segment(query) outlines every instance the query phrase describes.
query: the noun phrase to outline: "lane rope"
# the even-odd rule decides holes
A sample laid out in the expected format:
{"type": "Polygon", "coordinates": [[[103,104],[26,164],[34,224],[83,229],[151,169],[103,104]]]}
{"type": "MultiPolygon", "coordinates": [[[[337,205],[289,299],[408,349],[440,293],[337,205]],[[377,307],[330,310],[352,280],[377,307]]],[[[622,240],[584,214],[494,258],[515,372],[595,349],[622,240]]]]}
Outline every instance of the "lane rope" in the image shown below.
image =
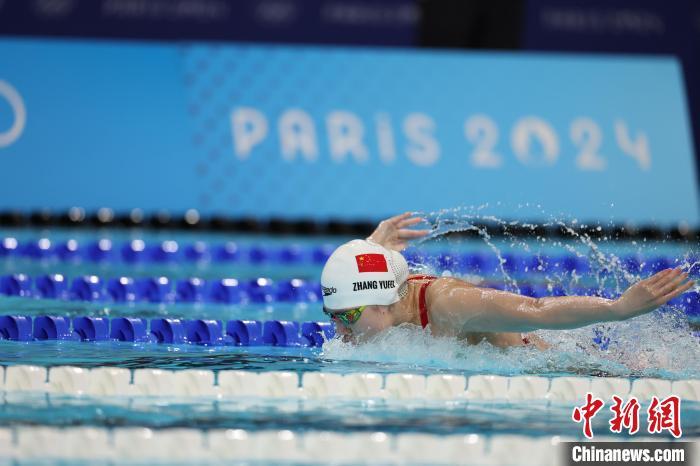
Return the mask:
{"type": "Polygon", "coordinates": [[[70,366],[49,367],[18,365],[2,367],[0,388],[6,392],[22,392],[29,391],[63,395],[116,396],[231,397],[293,398],[312,399],[341,398],[355,399],[457,401],[497,401],[516,403],[524,401],[559,402],[581,402],[589,391],[602,399],[610,399],[613,394],[620,396],[635,396],[639,400],[650,400],[652,396],[663,397],[676,394],[684,401],[700,401],[700,380],[669,380],[654,378],[585,377],[571,376],[556,377],[481,375],[436,374],[426,375],[403,373],[352,373],[271,371],[259,372],[240,370],[170,370],[143,368],[135,369],[112,367],[85,368],[70,366]]]}

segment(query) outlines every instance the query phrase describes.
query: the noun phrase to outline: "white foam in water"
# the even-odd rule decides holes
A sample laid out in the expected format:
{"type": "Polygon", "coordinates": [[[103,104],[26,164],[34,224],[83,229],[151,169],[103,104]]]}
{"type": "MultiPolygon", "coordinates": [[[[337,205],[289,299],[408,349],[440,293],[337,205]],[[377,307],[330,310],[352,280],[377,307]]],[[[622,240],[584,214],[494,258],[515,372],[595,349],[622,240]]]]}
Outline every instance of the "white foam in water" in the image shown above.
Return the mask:
{"type": "Polygon", "coordinates": [[[324,343],[322,356],[330,359],[368,361],[396,364],[415,370],[424,368],[464,370],[478,372],[488,372],[498,368],[505,372],[518,372],[522,366],[517,360],[526,354],[534,353],[536,351],[529,348],[515,348],[504,350],[499,350],[486,343],[471,346],[454,338],[442,337],[434,337],[419,327],[408,324],[388,329],[360,345],[355,345],[335,339],[324,343]],[[508,353],[518,353],[517,359],[512,358],[508,353]]]}
{"type": "MultiPolygon", "coordinates": [[[[551,345],[550,349],[542,351],[530,347],[496,348],[485,341],[475,346],[452,338],[434,337],[419,327],[407,324],[388,329],[358,346],[335,339],[324,344],[322,356],[330,359],[375,362],[391,365],[391,370],[416,371],[435,369],[514,375],[528,373],[610,375],[623,377],[700,378],[699,340],[693,334],[683,310],[665,306],[661,310],[626,321],[600,324],[567,331],[539,331],[534,333],[551,345]],[[592,341],[596,327],[612,340],[607,350],[600,349],[592,341]]],[[[503,244],[498,244],[473,224],[486,221],[507,226],[506,222],[486,214],[487,205],[469,209],[453,209],[423,215],[433,226],[433,232],[417,246],[417,253],[436,246],[454,249],[456,240],[445,238],[446,233],[476,229],[485,245],[475,245],[480,252],[494,254],[498,259],[502,258],[501,248],[518,254],[539,255],[575,254],[587,259],[592,270],[586,276],[562,273],[537,276],[550,284],[563,286],[568,294],[585,282],[603,289],[616,289],[618,295],[631,284],[650,275],[648,270],[635,275],[626,270],[618,256],[604,250],[621,246],[608,237],[595,242],[591,237],[577,235],[571,227],[577,220],[554,219],[548,224],[571,229],[572,240],[564,241],[541,238],[529,241],[507,236],[503,244]],[[601,269],[609,270],[610,274],[602,275],[601,269]]],[[[690,260],[696,251],[685,248],[675,265],[697,273],[699,264],[690,260]]],[[[637,253],[646,257],[659,255],[658,244],[625,243],[637,253]]],[[[440,270],[432,260],[419,265],[416,272],[440,275],[458,275],[458,271],[440,270]]],[[[500,278],[510,290],[517,290],[518,283],[500,266],[500,278]]]]}
{"type": "Polygon", "coordinates": [[[570,331],[556,332],[552,331],[542,332],[543,337],[553,344],[553,350],[573,355],[584,355],[588,363],[600,365],[601,370],[620,376],[627,375],[669,378],[697,378],[700,373],[700,359],[698,359],[698,340],[692,334],[684,315],[680,310],[667,313],[661,313],[657,312],[626,321],[607,324],[612,341],[607,350],[603,351],[591,344],[592,328],[588,327],[570,331]]]}
{"type": "Polygon", "coordinates": [[[697,378],[700,373],[700,361],[697,357],[697,339],[691,335],[689,330],[679,331],[668,323],[668,315],[639,317],[629,322],[609,324],[616,333],[616,343],[611,344],[608,350],[599,350],[592,342],[593,331],[591,327],[568,331],[541,331],[535,333],[553,346],[549,349],[541,351],[531,347],[497,348],[486,342],[473,346],[454,338],[434,337],[419,327],[407,324],[388,329],[366,342],[357,346],[334,339],[324,344],[322,356],[331,359],[388,363],[416,370],[427,369],[440,369],[466,371],[478,373],[520,374],[531,373],[578,373],[592,375],[681,377],[688,378],[697,378]]]}

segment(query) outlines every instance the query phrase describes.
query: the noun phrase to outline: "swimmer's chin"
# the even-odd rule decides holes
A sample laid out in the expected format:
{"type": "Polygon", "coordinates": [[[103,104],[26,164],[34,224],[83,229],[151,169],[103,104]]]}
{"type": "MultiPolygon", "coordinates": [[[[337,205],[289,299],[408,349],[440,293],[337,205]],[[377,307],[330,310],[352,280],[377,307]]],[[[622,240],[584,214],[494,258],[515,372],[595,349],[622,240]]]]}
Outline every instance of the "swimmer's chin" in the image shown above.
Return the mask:
{"type": "Polygon", "coordinates": [[[356,335],[352,334],[347,334],[340,336],[339,340],[346,344],[350,344],[356,346],[371,341],[376,334],[371,336],[363,334],[356,335]]]}
{"type": "Polygon", "coordinates": [[[368,334],[369,333],[352,334],[346,334],[339,336],[340,341],[347,344],[358,345],[371,342],[379,335],[385,332],[383,331],[374,333],[368,334]]]}
{"type": "Polygon", "coordinates": [[[344,334],[340,337],[342,342],[357,345],[369,343],[373,342],[381,338],[388,333],[397,329],[410,328],[415,328],[413,324],[403,323],[397,326],[389,327],[379,330],[375,330],[367,332],[358,333],[344,334]]]}

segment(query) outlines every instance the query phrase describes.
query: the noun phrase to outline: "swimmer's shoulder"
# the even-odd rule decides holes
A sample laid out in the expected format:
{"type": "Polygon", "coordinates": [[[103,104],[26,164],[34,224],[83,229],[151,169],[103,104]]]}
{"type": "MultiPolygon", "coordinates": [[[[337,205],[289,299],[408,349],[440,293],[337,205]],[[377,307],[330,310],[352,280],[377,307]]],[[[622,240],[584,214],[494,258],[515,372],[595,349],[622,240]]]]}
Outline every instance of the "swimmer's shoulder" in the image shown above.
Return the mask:
{"type": "Polygon", "coordinates": [[[449,277],[438,277],[420,274],[411,274],[409,277],[409,281],[419,286],[429,282],[429,285],[426,290],[426,298],[429,303],[431,298],[441,294],[442,293],[456,287],[472,287],[476,286],[459,278],[449,277]]]}
{"type": "Polygon", "coordinates": [[[413,274],[409,276],[409,280],[415,284],[420,286],[427,282],[430,283],[425,292],[425,299],[429,312],[431,309],[431,303],[433,303],[442,295],[446,295],[450,290],[458,288],[474,288],[476,285],[461,279],[453,277],[437,277],[418,274],[413,274]]]}
{"type": "Polygon", "coordinates": [[[449,277],[440,277],[433,280],[429,287],[426,290],[425,300],[429,312],[433,311],[435,307],[434,304],[439,301],[441,296],[446,296],[453,290],[457,289],[474,288],[475,285],[459,278],[449,277]]]}
{"type": "Polygon", "coordinates": [[[476,285],[462,279],[453,277],[439,277],[421,274],[412,274],[408,276],[409,280],[420,284],[426,281],[431,281],[430,289],[436,286],[452,286],[475,287],[476,285]]]}
{"type": "Polygon", "coordinates": [[[436,335],[444,336],[461,337],[461,329],[462,325],[459,322],[460,318],[455,312],[455,310],[445,306],[445,300],[440,298],[447,298],[450,294],[452,290],[461,289],[474,288],[475,285],[460,279],[452,277],[440,277],[433,280],[429,287],[426,290],[425,299],[428,315],[428,319],[431,325],[431,331],[436,335]]]}

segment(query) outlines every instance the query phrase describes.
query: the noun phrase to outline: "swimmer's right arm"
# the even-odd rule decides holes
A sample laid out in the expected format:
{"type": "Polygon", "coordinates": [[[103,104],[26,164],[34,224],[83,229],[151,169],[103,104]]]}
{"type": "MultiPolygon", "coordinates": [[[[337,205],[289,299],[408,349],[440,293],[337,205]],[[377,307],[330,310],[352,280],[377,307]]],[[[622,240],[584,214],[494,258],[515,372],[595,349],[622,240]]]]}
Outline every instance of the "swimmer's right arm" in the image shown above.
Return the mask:
{"type": "Polygon", "coordinates": [[[407,228],[424,221],[422,217],[414,217],[411,212],[407,212],[381,221],[377,227],[367,240],[377,243],[388,249],[391,249],[399,252],[406,248],[411,240],[423,237],[431,231],[426,229],[418,230],[407,228]]]}
{"type": "Polygon", "coordinates": [[[522,332],[540,329],[568,329],[581,327],[599,322],[624,320],[650,312],[691,288],[696,283],[678,269],[667,269],[633,285],[617,300],[586,296],[545,297],[537,299],[502,291],[484,288],[449,285],[439,286],[432,285],[428,292],[431,321],[439,325],[457,325],[462,331],[503,332],[522,332]]]}

